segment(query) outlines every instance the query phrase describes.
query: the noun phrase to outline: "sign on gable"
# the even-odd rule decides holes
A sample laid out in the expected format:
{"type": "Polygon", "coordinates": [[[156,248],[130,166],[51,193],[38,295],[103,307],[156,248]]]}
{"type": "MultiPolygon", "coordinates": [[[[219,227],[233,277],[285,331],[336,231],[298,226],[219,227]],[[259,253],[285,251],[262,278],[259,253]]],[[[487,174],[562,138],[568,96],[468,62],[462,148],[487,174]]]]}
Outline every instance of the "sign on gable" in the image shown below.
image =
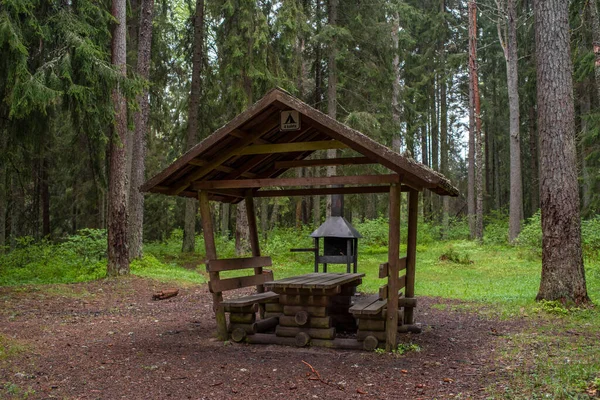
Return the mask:
{"type": "Polygon", "coordinates": [[[281,118],[280,127],[281,131],[294,131],[300,129],[300,115],[298,111],[294,110],[287,110],[281,112],[280,117],[281,118]]]}

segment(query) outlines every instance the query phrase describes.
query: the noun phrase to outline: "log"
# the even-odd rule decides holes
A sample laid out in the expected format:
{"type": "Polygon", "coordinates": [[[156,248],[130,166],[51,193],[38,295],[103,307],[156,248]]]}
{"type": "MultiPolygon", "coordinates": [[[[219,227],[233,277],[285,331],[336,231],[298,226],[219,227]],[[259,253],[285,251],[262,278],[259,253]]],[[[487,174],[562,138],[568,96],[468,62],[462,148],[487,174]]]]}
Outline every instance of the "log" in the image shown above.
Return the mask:
{"type": "Polygon", "coordinates": [[[152,297],[153,300],[162,300],[177,296],[179,292],[179,289],[166,289],[154,294],[152,297]]]}
{"type": "Polygon", "coordinates": [[[256,314],[254,313],[230,313],[229,315],[229,319],[230,323],[237,324],[251,324],[255,322],[256,318],[256,314]]]}
{"type": "Polygon", "coordinates": [[[303,332],[307,333],[311,338],[322,339],[334,339],[336,330],[334,328],[322,329],[316,328],[306,328],[290,327],[286,327],[278,325],[276,329],[276,335],[286,337],[295,337],[298,333],[303,332]]]}
{"type": "MultiPolygon", "coordinates": [[[[308,326],[312,328],[328,328],[332,327],[332,317],[311,317],[308,322],[308,326]]],[[[290,327],[300,327],[295,320],[295,316],[285,316],[283,315],[279,317],[279,324],[283,326],[290,327]]]]}
{"type": "Polygon", "coordinates": [[[330,297],[332,305],[333,304],[344,305],[348,307],[350,306],[352,300],[352,296],[348,295],[337,295],[339,296],[334,296],[330,297]]]}
{"type": "Polygon", "coordinates": [[[371,336],[377,339],[378,341],[383,343],[386,342],[386,332],[384,331],[363,331],[359,330],[357,334],[357,340],[360,341],[364,341],[367,337],[371,336]]]}
{"type": "Polygon", "coordinates": [[[237,329],[242,329],[247,333],[245,334],[251,335],[256,333],[256,324],[254,323],[252,324],[230,324],[229,327],[229,332],[233,333],[232,332],[237,329]]]}
{"type": "Polygon", "coordinates": [[[420,333],[422,332],[422,328],[420,324],[408,324],[406,325],[400,325],[398,328],[398,332],[401,333],[420,333]]]}
{"type": "Polygon", "coordinates": [[[385,331],[385,320],[359,319],[358,324],[358,329],[362,331],[385,331]]]}
{"type": "Polygon", "coordinates": [[[257,333],[257,334],[246,337],[245,342],[252,344],[274,344],[279,345],[294,346],[296,345],[295,338],[283,337],[279,337],[273,334],[257,333]]]}
{"type": "Polygon", "coordinates": [[[365,338],[363,342],[363,346],[364,350],[370,351],[374,351],[377,347],[379,343],[379,340],[375,337],[371,335],[370,335],[365,338]]]}
{"type": "Polygon", "coordinates": [[[246,337],[247,335],[245,330],[239,327],[234,329],[233,330],[231,333],[231,339],[235,342],[239,342],[243,341],[246,337]]]}
{"type": "Polygon", "coordinates": [[[265,306],[265,311],[270,312],[283,312],[283,305],[278,303],[266,303],[265,306]]]}
{"type": "Polygon", "coordinates": [[[309,315],[306,311],[302,310],[296,313],[294,317],[294,321],[299,325],[297,326],[303,326],[307,324],[309,320],[309,315]]]}
{"type": "Polygon", "coordinates": [[[328,312],[331,314],[343,314],[341,315],[349,314],[349,305],[347,304],[332,304],[327,307],[328,312]]]}
{"type": "Polygon", "coordinates": [[[253,304],[248,306],[238,307],[225,303],[226,304],[222,304],[224,311],[227,312],[241,314],[256,313],[258,310],[258,304],[253,304]]]}
{"type": "Polygon", "coordinates": [[[273,329],[274,328],[278,325],[279,318],[277,317],[272,317],[270,318],[266,318],[255,322],[255,329],[254,327],[255,332],[259,333],[263,333],[273,329]]]}
{"type": "Polygon", "coordinates": [[[413,307],[413,308],[417,306],[417,299],[415,298],[404,297],[399,299],[399,307],[413,307]]]}
{"type": "Polygon", "coordinates": [[[264,319],[276,317],[280,317],[284,315],[283,314],[282,312],[265,312],[263,317],[264,319]]]}
{"type": "Polygon", "coordinates": [[[300,306],[310,306],[325,307],[329,305],[329,301],[330,297],[326,296],[311,296],[289,295],[280,295],[279,303],[283,305],[300,306]]]}
{"type": "Polygon", "coordinates": [[[311,339],[309,335],[305,332],[298,332],[294,337],[296,346],[301,347],[307,346],[311,339]]]}
{"type": "Polygon", "coordinates": [[[306,311],[310,316],[319,317],[323,317],[327,316],[327,312],[326,307],[302,306],[284,306],[283,311],[285,315],[291,316],[295,316],[297,312],[302,311],[306,311]]]}

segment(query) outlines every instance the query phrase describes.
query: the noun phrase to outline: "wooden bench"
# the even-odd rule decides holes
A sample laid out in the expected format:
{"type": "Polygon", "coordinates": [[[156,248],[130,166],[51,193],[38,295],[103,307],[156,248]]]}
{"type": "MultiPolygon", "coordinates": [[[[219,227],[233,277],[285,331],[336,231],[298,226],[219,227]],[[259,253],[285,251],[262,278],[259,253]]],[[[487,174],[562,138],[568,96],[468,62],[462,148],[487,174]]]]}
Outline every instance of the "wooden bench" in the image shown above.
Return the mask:
{"type": "MultiPolygon", "coordinates": [[[[349,310],[358,321],[358,326],[357,339],[363,342],[363,348],[367,350],[373,350],[378,346],[380,342],[385,342],[386,338],[386,333],[387,299],[382,299],[379,294],[375,294],[359,299],[349,310]]],[[[410,298],[400,297],[398,301],[398,322],[398,332],[411,332],[415,333],[420,332],[420,327],[416,326],[403,324],[404,314],[403,307],[416,307],[416,298],[410,298]]]]}
{"type": "Polygon", "coordinates": [[[266,331],[275,327],[278,322],[278,318],[274,316],[256,321],[256,313],[262,304],[277,303],[279,295],[273,292],[264,292],[263,283],[274,280],[272,270],[263,270],[263,267],[272,266],[272,261],[270,257],[250,257],[248,258],[240,258],[209,260],[206,265],[207,270],[213,277],[209,282],[209,292],[220,294],[226,291],[255,286],[257,287],[257,293],[241,297],[224,300],[220,304],[224,311],[229,314],[228,331],[234,341],[238,342],[243,340],[248,335],[266,331]],[[255,274],[244,276],[221,279],[218,273],[225,271],[243,270],[244,269],[253,269],[255,274]]]}

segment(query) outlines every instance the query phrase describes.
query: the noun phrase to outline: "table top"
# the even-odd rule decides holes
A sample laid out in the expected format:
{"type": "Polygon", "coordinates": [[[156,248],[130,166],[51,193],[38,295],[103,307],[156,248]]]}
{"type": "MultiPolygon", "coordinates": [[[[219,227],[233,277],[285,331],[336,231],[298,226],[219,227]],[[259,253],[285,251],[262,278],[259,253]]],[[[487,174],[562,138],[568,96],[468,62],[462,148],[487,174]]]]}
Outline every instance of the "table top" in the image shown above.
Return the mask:
{"type": "Polygon", "coordinates": [[[307,289],[331,289],[346,284],[355,282],[359,283],[361,278],[365,276],[365,274],[355,273],[311,273],[309,274],[285,278],[280,280],[265,282],[264,285],[268,290],[288,288],[307,289]]]}

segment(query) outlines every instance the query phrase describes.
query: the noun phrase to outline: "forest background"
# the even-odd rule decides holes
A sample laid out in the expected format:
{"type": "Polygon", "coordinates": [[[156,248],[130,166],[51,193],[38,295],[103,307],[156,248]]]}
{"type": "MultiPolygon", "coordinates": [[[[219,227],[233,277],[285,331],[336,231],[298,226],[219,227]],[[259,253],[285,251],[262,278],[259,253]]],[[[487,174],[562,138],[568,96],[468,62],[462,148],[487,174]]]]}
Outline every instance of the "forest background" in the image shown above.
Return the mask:
{"type": "MultiPolygon", "coordinates": [[[[115,46],[111,41],[115,13],[109,1],[80,0],[70,1],[2,0],[0,12],[0,60],[2,102],[0,106],[0,249],[6,253],[42,242],[53,243],[102,238],[109,223],[109,181],[111,152],[122,152],[123,185],[128,193],[130,259],[142,256],[141,236],[147,243],[182,239],[182,251],[194,251],[194,232],[199,228],[194,205],[184,200],[156,195],[140,201],[137,187],[273,87],[280,86],[323,112],[448,176],[460,189],[461,197],[443,200],[426,192],[422,197],[422,224],[434,240],[457,238],[486,238],[503,243],[515,243],[525,221],[540,230],[539,142],[536,118],[536,58],[532,1],[484,0],[478,3],[477,51],[475,61],[470,34],[469,2],[460,0],[392,1],[297,0],[283,1],[213,0],[177,1],[130,0],[126,6],[126,51],[123,67],[114,66],[115,46]],[[481,107],[475,116],[471,111],[473,64],[476,68],[481,107]],[[517,86],[508,72],[511,49],[517,52],[517,86]],[[518,93],[516,135],[508,99],[518,93]],[[127,113],[115,112],[115,93],[125,95],[127,113]],[[113,126],[127,126],[126,136],[116,137],[113,126]],[[511,21],[515,22],[516,46],[511,46],[511,21]]],[[[576,115],[578,172],[586,254],[597,255],[600,198],[599,97],[593,44],[600,35],[596,6],[594,1],[572,0],[569,9],[576,115]]],[[[315,197],[264,199],[258,203],[259,224],[264,240],[277,229],[316,227],[326,218],[326,198],[315,197]]],[[[388,214],[385,195],[346,196],[345,216],[355,223],[372,221],[388,214]]],[[[236,206],[214,204],[213,211],[218,233],[225,241],[236,238],[237,253],[244,253],[242,226],[236,206]]],[[[298,176],[331,173],[317,168],[313,171],[298,169],[298,176]]],[[[520,242],[541,244],[539,231],[534,239],[521,237],[520,242]]]]}

